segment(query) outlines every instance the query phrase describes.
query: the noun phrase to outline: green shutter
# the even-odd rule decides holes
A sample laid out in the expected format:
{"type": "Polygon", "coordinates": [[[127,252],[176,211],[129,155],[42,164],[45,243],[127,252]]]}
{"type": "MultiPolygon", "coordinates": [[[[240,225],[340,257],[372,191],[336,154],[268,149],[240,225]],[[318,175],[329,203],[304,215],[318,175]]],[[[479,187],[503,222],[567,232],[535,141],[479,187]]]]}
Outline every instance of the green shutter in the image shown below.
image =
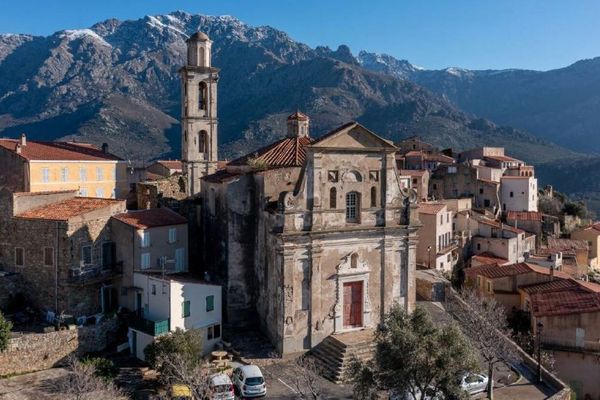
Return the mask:
{"type": "Polygon", "coordinates": [[[185,318],[190,316],[190,301],[184,301],[182,304],[182,317],[185,318]]]}
{"type": "Polygon", "coordinates": [[[207,312],[215,310],[214,309],[214,296],[212,295],[206,297],[206,310],[207,312]]]}

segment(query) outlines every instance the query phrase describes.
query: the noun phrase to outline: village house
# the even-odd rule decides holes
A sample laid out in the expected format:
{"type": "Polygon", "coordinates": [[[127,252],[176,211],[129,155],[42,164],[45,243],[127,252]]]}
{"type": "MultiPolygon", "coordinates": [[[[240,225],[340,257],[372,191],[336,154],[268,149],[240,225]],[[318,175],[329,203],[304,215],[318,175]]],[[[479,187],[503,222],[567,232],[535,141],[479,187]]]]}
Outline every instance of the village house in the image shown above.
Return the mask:
{"type": "Polygon", "coordinates": [[[147,173],[153,174],[164,177],[169,177],[176,174],[182,174],[182,162],[179,160],[158,160],[149,165],[146,169],[147,173]]]}
{"type": "Polygon", "coordinates": [[[589,263],[590,267],[597,270],[600,266],[598,262],[598,258],[600,246],[600,224],[593,224],[582,228],[573,230],[570,235],[572,239],[581,240],[586,241],[589,246],[589,263]]]}
{"type": "Polygon", "coordinates": [[[511,263],[515,263],[524,261],[526,256],[535,252],[535,235],[485,217],[477,214],[473,214],[469,224],[476,224],[476,230],[472,238],[472,250],[473,254],[490,253],[502,259],[506,259],[511,263]]]}
{"type": "Polygon", "coordinates": [[[110,198],[124,198],[130,190],[127,181],[127,162],[109,153],[106,143],[100,149],[92,144],[77,142],[44,142],[28,140],[23,133],[19,139],[0,139],[0,169],[4,172],[0,176],[0,188],[5,188],[12,192],[35,192],[69,190],[77,190],[80,197],[110,198]]]}
{"type": "Polygon", "coordinates": [[[577,398],[598,398],[600,394],[600,383],[597,378],[600,374],[600,285],[573,279],[556,279],[549,281],[519,287],[521,309],[531,315],[531,329],[534,336],[539,334],[544,350],[551,353],[554,359],[554,366],[559,376],[567,382],[577,394],[577,398]]]}
{"type": "Polygon", "coordinates": [[[76,317],[86,316],[115,309],[119,303],[114,284],[122,275],[122,266],[116,258],[114,239],[108,223],[112,216],[125,211],[125,200],[76,197],[76,191],[41,192],[35,193],[13,193],[3,190],[0,194],[0,201],[2,213],[0,227],[0,264],[4,270],[21,273],[30,290],[26,293],[35,308],[56,315],[62,313],[76,317]]]}
{"type": "Polygon", "coordinates": [[[398,150],[397,154],[401,156],[411,151],[422,151],[431,153],[439,151],[433,145],[424,141],[420,139],[420,137],[415,135],[407,138],[403,139],[396,143],[398,150]]]}
{"type": "Polygon", "coordinates": [[[550,215],[544,214],[540,212],[526,211],[508,211],[506,214],[506,223],[511,226],[535,234],[537,239],[537,246],[540,247],[544,238],[553,237],[558,238],[560,235],[560,222],[558,218],[550,215]]]}
{"type": "Polygon", "coordinates": [[[410,187],[416,190],[419,201],[427,201],[428,197],[429,189],[430,170],[414,170],[400,169],[399,173],[403,176],[409,176],[411,182],[410,187]]]}
{"type": "Polygon", "coordinates": [[[538,194],[537,179],[529,176],[503,176],[501,179],[501,195],[502,209],[504,212],[513,211],[537,212],[538,194]]]}
{"type": "Polygon", "coordinates": [[[431,268],[451,273],[459,258],[458,247],[454,238],[453,223],[453,217],[452,213],[445,204],[439,203],[420,203],[418,208],[421,225],[418,232],[417,259],[417,263],[427,268],[431,268]]]}
{"type": "Polygon", "coordinates": [[[456,162],[453,158],[437,152],[427,152],[419,150],[417,151],[410,151],[403,155],[403,168],[411,170],[425,170],[432,171],[443,165],[450,165],[456,162]]]}
{"type": "Polygon", "coordinates": [[[140,308],[137,289],[134,283],[134,274],[140,272],[166,274],[188,272],[188,227],[186,219],[168,208],[155,208],[151,209],[130,211],[114,215],[111,220],[111,229],[116,245],[116,256],[123,266],[123,276],[119,283],[119,304],[130,310],[136,310],[140,308]]]}
{"type": "Polygon", "coordinates": [[[205,282],[180,273],[164,275],[159,273],[133,272],[133,286],[136,291],[137,305],[135,317],[129,325],[129,344],[131,354],[142,360],[145,360],[144,349],[160,336],[179,329],[184,330],[197,329],[202,335],[205,356],[214,349],[216,344],[222,340],[222,311],[221,286],[205,282]]]}

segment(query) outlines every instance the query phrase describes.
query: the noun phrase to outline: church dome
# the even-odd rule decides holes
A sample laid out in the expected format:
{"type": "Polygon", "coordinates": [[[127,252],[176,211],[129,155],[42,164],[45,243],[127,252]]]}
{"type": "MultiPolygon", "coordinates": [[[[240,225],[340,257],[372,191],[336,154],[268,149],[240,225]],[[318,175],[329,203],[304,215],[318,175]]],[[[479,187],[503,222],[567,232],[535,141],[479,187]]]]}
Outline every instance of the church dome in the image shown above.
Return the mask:
{"type": "Polygon", "coordinates": [[[197,32],[193,34],[188,40],[199,41],[208,41],[209,39],[208,35],[202,32],[197,32]]]}

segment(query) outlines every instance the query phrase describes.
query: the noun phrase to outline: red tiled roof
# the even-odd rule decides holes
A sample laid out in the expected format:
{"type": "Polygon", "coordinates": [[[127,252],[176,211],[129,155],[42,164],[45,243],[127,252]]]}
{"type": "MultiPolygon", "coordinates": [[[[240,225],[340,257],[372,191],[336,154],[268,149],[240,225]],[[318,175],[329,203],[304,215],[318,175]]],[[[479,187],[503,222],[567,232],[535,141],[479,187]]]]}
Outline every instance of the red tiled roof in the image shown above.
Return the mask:
{"type": "Polygon", "coordinates": [[[179,160],[159,160],[155,162],[169,169],[171,169],[182,170],[182,162],[179,160]]]}
{"type": "Polygon", "coordinates": [[[305,121],[309,120],[309,117],[305,114],[299,111],[296,111],[296,112],[288,116],[287,120],[300,120],[305,121]]]}
{"type": "Polygon", "coordinates": [[[233,166],[248,165],[249,161],[254,160],[265,163],[267,168],[289,167],[296,166],[302,166],[306,157],[306,146],[310,145],[313,141],[310,137],[293,137],[295,138],[286,137],[254,152],[232,161],[228,164],[233,166]]]}
{"type": "Polygon", "coordinates": [[[490,279],[493,279],[518,275],[528,273],[533,271],[527,263],[521,263],[506,265],[500,265],[493,263],[495,264],[482,265],[466,269],[466,274],[473,277],[479,275],[484,276],[490,279]]]}
{"type": "Polygon", "coordinates": [[[112,216],[114,218],[124,223],[139,229],[145,229],[155,227],[174,225],[187,224],[187,219],[173,211],[167,208],[155,208],[153,209],[130,211],[112,216]]]}
{"type": "Polygon", "coordinates": [[[524,211],[520,212],[514,211],[508,211],[507,216],[507,220],[531,221],[542,221],[542,213],[540,212],[528,212],[524,211]]]}
{"type": "Polygon", "coordinates": [[[596,312],[600,311],[600,293],[588,291],[583,288],[580,287],[576,288],[568,288],[552,292],[552,296],[542,292],[530,294],[532,312],[535,317],[552,316],[596,312]]]}
{"type": "Polygon", "coordinates": [[[435,153],[425,152],[421,150],[414,150],[408,152],[403,156],[408,157],[421,157],[425,160],[430,161],[436,161],[442,163],[454,163],[455,161],[453,158],[439,153],[435,153]]]}
{"type": "Polygon", "coordinates": [[[83,215],[92,211],[108,207],[120,203],[125,204],[125,200],[106,199],[102,198],[76,197],[64,201],[47,205],[41,207],[26,211],[18,215],[19,218],[52,220],[59,221],[67,221],[71,218],[76,216],[83,215]]]}
{"type": "Polygon", "coordinates": [[[481,218],[476,220],[480,223],[491,226],[496,228],[501,229],[515,233],[520,234],[526,232],[518,228],[515,228],[509,225],[500,223],[499,222],[481,218]]]}
{"type": "MultiPolygon", "coordinates": [[[[28,160],[83,160],[87,161],[104,160],[119,161],[121,159],[109,153],[104,153],[99,147],[87,143],[65,142],[46,142],[27,140],[25,146],[21,146],[21,151],[20,156],[28,160]]],[[[16,154],[16,145],[21,142],[17,139],[0,139],[0,146],[16,154]]]]}
{"type": "Polygon", "coordinates": [[[586,240],[569,239],[559,239],[551,237],[547,237],[547,247],[544,249],[547,251],[562,251],[585,250],[589,250],[589,245],[586,240]]]}
{"type": "Polygon", "coordinates": [[[475,255],[470,259],[479,261],[481,265],[496,264],[501,265],[499,264],[504,264],[508,263],[508,260],[500,257],[498,257],[493,254],[489,252],[486,252],[475,255]]]}
{"type": "Polygon", "coordinates": [[[419,203],[418,206],[419,213],[424,214],[430,214],[434,215],[438,213],[443,210],[446,206],[445,204],[435,203],[419,203]]]}
{"type": "Polygon", "coordinates": [[[528,294],[537,293],[545,293],[563,290],[573,288],[578,286],[577,282],[572,279],[552,279],[554,280],[538,283],[528,285],[520,286],[519,289],[528,294]]]}

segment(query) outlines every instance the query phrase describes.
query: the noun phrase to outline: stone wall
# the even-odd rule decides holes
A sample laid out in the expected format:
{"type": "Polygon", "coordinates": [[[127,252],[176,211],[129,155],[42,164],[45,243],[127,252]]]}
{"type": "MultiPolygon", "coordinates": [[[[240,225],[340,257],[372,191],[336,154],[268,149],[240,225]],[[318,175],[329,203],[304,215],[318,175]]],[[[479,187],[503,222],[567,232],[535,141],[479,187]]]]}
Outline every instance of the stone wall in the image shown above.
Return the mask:
{"type": "Polygon", "coordinates": [[[137,183],[136,187],[137,201],[137,209],[156,208],[163,205],[171,208],[176,208],[177,202],[187,197],[184,178],[179,174],[174,175],[154,181],[148,181],[137,183]]]}
{"type": "Polygon", "coordinates": [[[0,288],[3,288],[0,291],[0,310],[4,309],[7,305],[11,297],[12,297],[20,293],[24,295],[27,293],[24,283],[22,275],[17,273],[4,272],[0,271],[0,288]]]}
{"type": "Polygon", "coordinates": [[[80,355],[90,352],[102,351],[114,340],[114,336],[118,326],[118,320],[115,316],[96,325],[75,328],[71,330],[67,330],[45,333],[24,334],[10,339],[7,350],[0,352],[0,376],[27,373],[50,368],[62,362],[71,354],[80,355]]]}

